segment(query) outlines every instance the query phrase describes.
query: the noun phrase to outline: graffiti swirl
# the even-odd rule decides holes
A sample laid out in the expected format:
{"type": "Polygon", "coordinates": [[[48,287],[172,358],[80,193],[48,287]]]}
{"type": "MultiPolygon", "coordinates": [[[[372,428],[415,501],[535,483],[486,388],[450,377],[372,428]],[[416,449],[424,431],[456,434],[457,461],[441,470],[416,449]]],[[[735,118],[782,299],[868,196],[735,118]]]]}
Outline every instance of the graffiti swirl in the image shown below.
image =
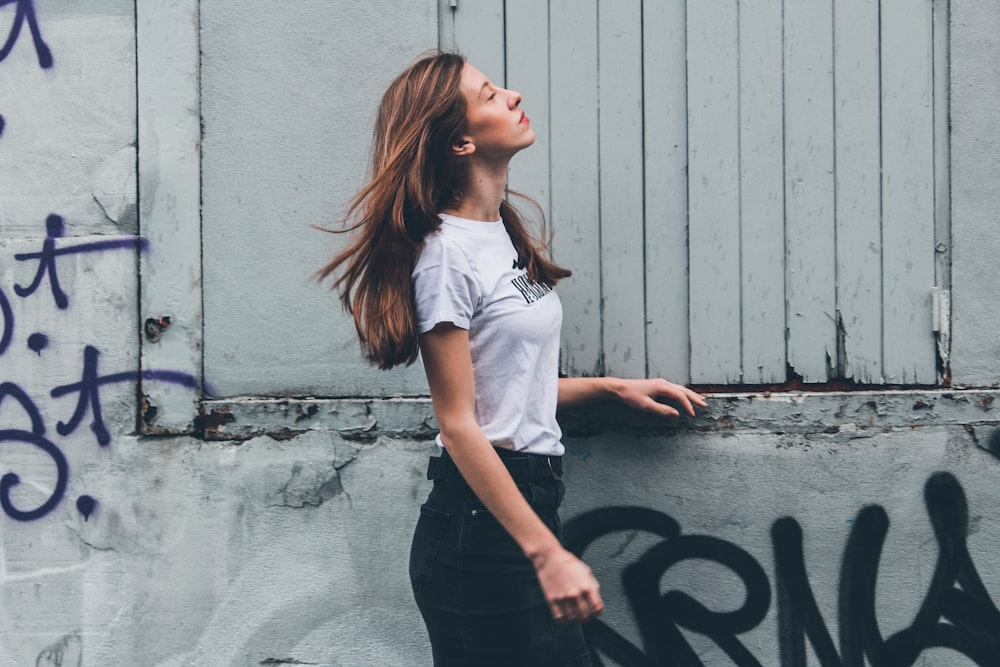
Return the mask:
{"type": "Polygon", "coordinates": [[[56,467],[56,482],[48,498],[40,505],[32,509],[22,509],[16,506],[11,498],[12,489],[21,482],[20,478],[15,472],[7,472],[0,480],[0,506],[5,514],[18,521],[31,521],[46,515],[59,504],[65,494],[69,472],[67,460],[59,448],[46,438],[44,422],[37,407],[25,391],[12,382],[0,383],[0,406],[9,397],[18,403],[30,421],[30,431],[19,429],[0,429],[0,444],[11,443],[27,444],[37,447],[49,455],[56,467]]]}
{"type": "Polygon", "coordinates": [[[15,506],[11,498],[12,489],[21,482],[20,478],[15,472],[7,472],[0,480],[0,506],[7,515],[18,521],[31,521],[45,516],[61,502],[65,493],[68,479],[68,464],[66,458],[58,448],[43,436],[20,430],[0,430],[0,444],[9,443],[20,443],[33,445],[39,448],[51,457],[56,466],[57,474],[56,483],[48,498],[40,505],[32,509],[24,510],[15,506]]]}

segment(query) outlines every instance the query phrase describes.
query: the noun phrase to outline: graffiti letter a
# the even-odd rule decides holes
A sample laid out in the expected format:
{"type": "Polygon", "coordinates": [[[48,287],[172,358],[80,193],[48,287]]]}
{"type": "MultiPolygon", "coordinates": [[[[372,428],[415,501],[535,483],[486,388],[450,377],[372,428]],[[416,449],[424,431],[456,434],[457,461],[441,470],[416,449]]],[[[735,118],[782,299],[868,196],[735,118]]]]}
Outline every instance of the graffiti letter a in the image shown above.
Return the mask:
{"type": "Polygon", "coordinates": [[[0,49],[0,61],[4,60],[8,55],[17,41],[24,22],[27,21],[37,55],[39,64],[44,70],[53,67],[53,58],[50,50],[42,38],[38,24],[32,0],[0,0],[0,8],[13,3],[16,7],[15,17],[9,34],[6,41],[0,49]]]}

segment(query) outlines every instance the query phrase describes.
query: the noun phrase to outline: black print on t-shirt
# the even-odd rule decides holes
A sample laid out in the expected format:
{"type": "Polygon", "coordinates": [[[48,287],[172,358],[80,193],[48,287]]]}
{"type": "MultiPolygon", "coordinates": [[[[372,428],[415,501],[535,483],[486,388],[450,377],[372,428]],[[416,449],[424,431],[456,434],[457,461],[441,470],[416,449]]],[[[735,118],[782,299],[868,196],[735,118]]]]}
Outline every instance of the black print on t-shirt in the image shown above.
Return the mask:
{"type": "Polygon", "coordinates": [[[550,286],[543,283],[541,284],[530,281],[526,273],[518,276],[511,281],[525,299],[528,304],[534,303],[553,290],[550,286]]]}
{"type": "Polygon", "coordinates": [[[515,257],[514,261],[513,259],[512,269],[522,270],[526,268],[526,263],[519,261],[519,258],[515,257]]]}

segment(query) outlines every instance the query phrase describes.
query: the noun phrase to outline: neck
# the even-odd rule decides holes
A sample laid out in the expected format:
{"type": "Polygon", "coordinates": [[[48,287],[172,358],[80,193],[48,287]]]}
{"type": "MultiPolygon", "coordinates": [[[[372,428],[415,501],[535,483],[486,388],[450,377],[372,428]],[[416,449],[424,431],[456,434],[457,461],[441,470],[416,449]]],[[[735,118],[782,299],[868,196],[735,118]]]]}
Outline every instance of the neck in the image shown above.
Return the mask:
{"type": "Polygon", "coordinates": [[[493,222],[500,218],[499,210],[506,191],[507,179],[507,162],[501,165],[487,166],[475,163],[469,164],[463,182],[462,199],[455,205],[443,211],[465,219],[493,222]]]}

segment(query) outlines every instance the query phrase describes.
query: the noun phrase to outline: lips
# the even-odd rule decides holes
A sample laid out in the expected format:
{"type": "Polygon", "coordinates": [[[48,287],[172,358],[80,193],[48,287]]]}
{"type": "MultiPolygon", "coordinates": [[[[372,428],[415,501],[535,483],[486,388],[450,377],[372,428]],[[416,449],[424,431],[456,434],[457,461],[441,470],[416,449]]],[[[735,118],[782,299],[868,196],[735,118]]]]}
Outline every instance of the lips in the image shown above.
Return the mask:
{"type": "Polygon", "coordinates": [[[526,116],[526,114],[522,111],[521,117],[519,121],[519,123],[526,123],[530,122],[530,118],[526,116]]]}

